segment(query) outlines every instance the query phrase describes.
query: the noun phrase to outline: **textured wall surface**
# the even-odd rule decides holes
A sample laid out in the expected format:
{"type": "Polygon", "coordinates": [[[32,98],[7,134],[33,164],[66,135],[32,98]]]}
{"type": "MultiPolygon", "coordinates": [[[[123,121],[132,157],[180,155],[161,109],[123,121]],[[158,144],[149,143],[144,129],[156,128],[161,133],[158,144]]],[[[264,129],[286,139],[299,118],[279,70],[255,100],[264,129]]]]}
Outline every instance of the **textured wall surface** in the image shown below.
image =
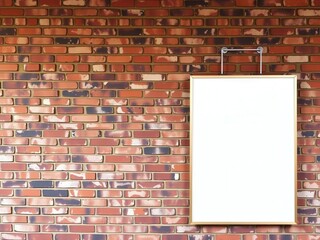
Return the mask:
{"type": "MultiPolygon", "coordinates": [[[[320,0],[315,0],[0,0],[0,106],[0,239],[59,240],[280,240],[320,240],[320,142],[318,138],[320,127],[320,63],[319,50],[320,0]],[[298,74],[299,85],[298,112],[298,169],[298,210],[299,224],[294,226],[192,226],[188,224],[189,204],[189,74],[220,74],[220,50],[222,46],[241,48],[264,47],[264,74],[298,74]]],[[[259,72],[258,55],[254,53],[228,53],[225,59],[226,74],[253,74],[259,72]]],[[[212,110],[208,101],[208,112],[212,110]]],[[[233,202],[237,205],[237,195],[233,202]]]]}

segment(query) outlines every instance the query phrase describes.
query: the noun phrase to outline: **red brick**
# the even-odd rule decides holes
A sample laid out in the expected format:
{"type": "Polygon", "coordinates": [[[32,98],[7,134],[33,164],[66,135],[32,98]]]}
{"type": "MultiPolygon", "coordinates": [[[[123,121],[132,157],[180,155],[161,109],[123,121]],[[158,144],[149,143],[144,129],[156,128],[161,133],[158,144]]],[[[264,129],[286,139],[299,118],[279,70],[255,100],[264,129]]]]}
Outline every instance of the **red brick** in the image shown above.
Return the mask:
{"type": "Polygon", "coordinates": [[[0,71],[17,71],[18,69],[18,65],[16,64],[1,64],[0,67],[0,71]]]}
{"type": "Polygon", "coordinates": [[[78,116],[72,116],[71,119],[73,122],[97,122],[98,120],[98,116],[82,115],[78,116]]]}
{"type": "Polygon", "coordinates": [[[107,62],[117,62],[115,63],[119,62],[123,63],[127,62],[128,63],[132,61],[132,57],[130,56],[108,56],[107,58],[107,62]]]}
{"type": "Polygon", "coordinates": [[[28,72],[29,70],[29,72],[33,72],[40,71],[40,65],[38,64],[25,64],[24,66],[24,70],[28,72]]]}
{"type": "Polygon", "coordinates": [[[44,153],[49,154],[56,154],[61,153],[59,154],[64,154],[68,153],[68,149],[64,147],[45,147],[43,151],[44,153]]]}
{"type": "MultiPolygon", "coordinates": [[[[5,8],[1,8],[0,11],[0,15],[3,16],[22,16],[24,12],[23,9],[19,9],[5,8]]],[[[6,3],[3,3],[5,7],[6,6],[11,6],[11,5],[7,0],[6,3]]],[[[2,4],[1,6],[3,6],[2,4]]]]}
{"type": "MultiPolygon", "coordinates": [[[[53,44],[53,40],[52,38],[44,37],[34,37],[32,38],[31,39],[31,43],[34,44],[44,45],[53,44]]],[[[45,48],[41,48],[43,49],[47,49],[50,47],[43,47],[45,48]]],[[[55,49],[55,47],[51,47],[54,49],[55,49]]]]}
{"type": "Polygon", "coordinates": [[[86,233],[90,232],[94,232],[95,228],[96,227],[92,226],[88,225],[89,226],[83,225],[72,225],[68,228],[70,228],[70,232],[86,232],[86,233]]]}
{"type": "Polygon", "coordinates": [[[309,1],[307,0],[301,0],[297,1],[291,0],[284,0],[284,3],[283,3],[285,7],[290,7],[305,6],[309,6],[309,1]]]}

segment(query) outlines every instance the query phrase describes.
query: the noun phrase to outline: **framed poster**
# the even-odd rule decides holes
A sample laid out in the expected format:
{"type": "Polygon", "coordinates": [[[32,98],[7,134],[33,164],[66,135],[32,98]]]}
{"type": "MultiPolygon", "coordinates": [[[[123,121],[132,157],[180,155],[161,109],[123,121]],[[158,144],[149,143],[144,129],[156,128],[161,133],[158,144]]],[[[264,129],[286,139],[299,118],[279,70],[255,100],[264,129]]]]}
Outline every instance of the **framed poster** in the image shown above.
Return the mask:
{"type": "Polygon", "coordinates": [[[260,224],[287,225],[296,223],[296,102],[297,77],[292,75],[280,76],[267,76],[258,75],[254,76],[191,76],[191,205],[190,224],[237,224],[256,225],[260,224]]]}

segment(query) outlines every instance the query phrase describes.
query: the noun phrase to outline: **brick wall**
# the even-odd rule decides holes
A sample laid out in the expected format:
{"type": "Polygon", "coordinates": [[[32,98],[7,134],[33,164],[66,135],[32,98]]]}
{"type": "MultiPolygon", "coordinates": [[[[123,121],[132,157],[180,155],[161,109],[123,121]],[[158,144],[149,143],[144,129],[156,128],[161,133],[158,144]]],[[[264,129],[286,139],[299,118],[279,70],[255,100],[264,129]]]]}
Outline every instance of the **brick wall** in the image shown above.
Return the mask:
{"type": "MultiPolygon", "coordinates": [[[[320,226],[320,150],[318,137],[320,128],[320,66],[319,47],[320,1],[315,0],[0,0],[0,82],[1,86],[0,139],[0,231],[1,239],[56,240],[286,240],[319,240],[320,226]],[[220,48],[224,47],[264,47],[264,74],[283,74],[298,73],[299,84],[298,149],[299,170],[298,203],[299,224],[295,226],[188,226],[189,200],[189,74],[220,74],[220,48]]],[[[225,73],[230,74],[257,74],[259,66],[257,54],[228,53],[225,59],[225,73]]]]}

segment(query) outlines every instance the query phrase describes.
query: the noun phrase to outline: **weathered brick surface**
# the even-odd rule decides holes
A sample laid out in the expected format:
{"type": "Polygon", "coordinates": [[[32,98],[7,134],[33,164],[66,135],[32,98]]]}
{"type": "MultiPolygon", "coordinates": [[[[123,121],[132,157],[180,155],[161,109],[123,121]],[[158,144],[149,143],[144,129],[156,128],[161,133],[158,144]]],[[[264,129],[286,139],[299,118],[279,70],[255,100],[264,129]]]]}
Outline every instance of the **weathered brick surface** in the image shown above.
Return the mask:
{"type": "MultiPolygon", "coordinates": [[[[315,0],[66,0],[0,0],[0,7],[0,180],[0,239],[51,240],[278,240],[319,240],[320,182],[320,142],[318,138],[320,129],[320,84],[319,31],[320,1],[315,0]],[[264,74],[298,74],[299,85],[298,106],[298,225],[289,227],[275,226],[189,226],[189,79],[190,74],[220,74],[220,47],[252,48],[260,45],[264,49],[264,74]]],[[[225,74],[257,74],[259,58],[254,54],[228,53],[225,57],[225,74]]]]}

